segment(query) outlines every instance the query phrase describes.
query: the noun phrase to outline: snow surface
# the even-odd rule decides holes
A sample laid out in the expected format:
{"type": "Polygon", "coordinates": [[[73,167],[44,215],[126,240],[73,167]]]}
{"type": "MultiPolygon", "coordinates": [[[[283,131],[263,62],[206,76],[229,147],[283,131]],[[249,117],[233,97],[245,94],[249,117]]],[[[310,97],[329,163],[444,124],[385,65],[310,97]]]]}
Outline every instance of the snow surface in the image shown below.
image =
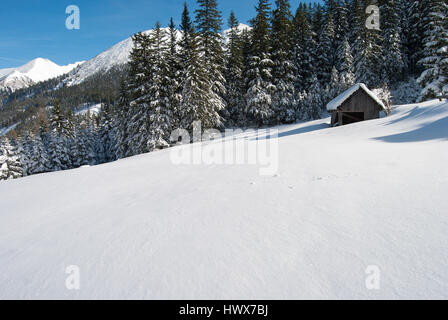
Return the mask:
{"type": "Polygon", "coordinates": [[[334,99],[327,104],[327,109],[328,111],[332,111],[336,110],[348,99],[356,92],[361,88],[362,89],[371,97],[385,110],[386,110],[386,108],[384,104],[373,92],[368,89],[366,85],[362,83],[358,83],[344,92],[334,99]]]}
{"type": "Polygon", "coordinates": [[[20,67],[13,69],[6,69],[0,70],[0,87],[7,87],[15,90],[26,87],[32,84],[58,77],[71,71],[84,62],[78,62],[64,66],[60,66],[47,59],[37,58],[20,67]]]}
{"type": "MultiPolygon", "coordinates": [[[[98,299],[352,299],[448,299],[448,293],[448,142],[448,102],[431,101],[424,104],[397,106],[390,117],[329,129],[329,119],[279,127],[279,173],[272,176],[259,176],[259,167],[248,165],[175,165],[170,162],[171,149],[139,156],[103,165],[0,182],[0,299],[98,299]],[[381,269],[381,290],[367,290],[365,284],[367,266],[376,265],[381,269]],[[80,266],[80,290],[66,290],[66,268],[72,265],[80,266]]],[[[255,138],[265,139],[265,133],[246,138],[248,144],[256,143],[255,138]]]]}

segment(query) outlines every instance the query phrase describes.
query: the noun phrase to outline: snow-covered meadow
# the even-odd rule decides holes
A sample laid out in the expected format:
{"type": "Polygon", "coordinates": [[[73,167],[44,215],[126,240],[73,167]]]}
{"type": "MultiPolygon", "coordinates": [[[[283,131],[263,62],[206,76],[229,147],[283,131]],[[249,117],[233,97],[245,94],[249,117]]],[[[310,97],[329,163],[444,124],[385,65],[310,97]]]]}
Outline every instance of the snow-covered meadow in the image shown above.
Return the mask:
{"type": "MultiPolygon", "coordinates": [[[[415,105],[397,106],[390,117],[337,128],[328,128],[329,119],[278,127],[278,173],[267,176],[260,175],[259,167],[252,165],[174,165],[171,160],[173,150],[166,150],[98,166],[34,176],[0,183],[0,299],[24,298],[29,299],[228,299],[381,299],[448,298],[448,102],[433,101],[415,105]],[[80,290],[68,290],[66,284],[68,266],[79,267],[80,290]],[[372,265],[379,270],[379,290],[371,290],[366,287],[372,265]]],[[[258,142],[253,137],[243,137],[249,144],[258,142]]]]}

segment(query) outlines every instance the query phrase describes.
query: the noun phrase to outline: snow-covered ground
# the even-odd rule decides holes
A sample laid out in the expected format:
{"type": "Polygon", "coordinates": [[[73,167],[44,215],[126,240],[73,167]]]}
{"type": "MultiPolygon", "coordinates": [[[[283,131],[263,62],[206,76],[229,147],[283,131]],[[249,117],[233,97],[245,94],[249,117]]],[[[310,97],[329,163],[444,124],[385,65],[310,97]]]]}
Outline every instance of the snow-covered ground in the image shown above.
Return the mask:
{"type": "MultiPolygon", "coordinates": [[[[391,117],[337,128],[328,128],[329,119],[280,127],[278,174],[260,177],[258,167],[250,165],[174,165],[170,160],[172,150],[166,150],[99,166],[48,174],[0,183],[0,299],[16,298],[195,299],[245,299],[358,298],[363,299],[448,298],[448,103],[434,101],[416,105],[398,106],[391,117]],[[67,266],[78,265],[80,273],[80,290],[66,289],[67,266]],[[380,290],[370,290],[366,288],[367,271],[380,269],[380,290]]],[[[247,143],[257,143],[252,137],[247,143]]]]}

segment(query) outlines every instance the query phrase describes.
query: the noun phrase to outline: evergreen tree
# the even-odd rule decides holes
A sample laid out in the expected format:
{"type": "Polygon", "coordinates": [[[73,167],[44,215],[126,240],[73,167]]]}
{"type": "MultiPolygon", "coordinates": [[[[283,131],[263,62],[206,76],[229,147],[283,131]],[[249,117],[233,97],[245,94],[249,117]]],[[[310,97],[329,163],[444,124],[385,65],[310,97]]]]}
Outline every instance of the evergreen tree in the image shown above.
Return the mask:
{"type": "Polygon", "coordinates": [[[168,72],[167,79],[168,83],[169,99],[170,99],[169,103],[172,115],[171,116],[171,124],[174,129],[180,127],[180,105],[182,100],[181,91],[182,90],[181,85],[182,70],[179,50],[178,49],[178,35],[179,33],[175,26],[173,19],[171,17],[169,27],[169,50],[167,53],[168,72]]]}
{"type": "Polygon", "coordinates": [[[150,120],[148,147],[149,151],[156,149],[161,149],[169,147],[169,139],[172,128],[171,120],[173,116],[173,112],[170,97],[171,92],[170,87],[172,84],[170,77],[170,71],[167,59],[169,48],[166,42],[167,35],[158,22],[156,28],[151,36],[153,45],[151,49],[152,62],[151,69],[151,80],[148,85],[149,103],[149,122],[150,120]]]}
{"type": "Polygon", "coordinates": [[[381,73],[382,51],[380,46],[381,40],[379,31],[366,28],[365,23],[367,16],[365,12],[366,7],[364,1],[360,0],[353,0],[353,11],[354,19],[352,29],[352,36],[354,43],[352,47],[354,60],[356,81],[365,83],[368,86],[377,86],[381,81],[381,73]]]}
{"type": "MultiPolygon", "coordinates": [[[[225,65],[225,57],[223,47],[223,40],[221,35],[222,17],[217,5],[217,0],[197,0],[199,7],[196,11],[196,27],[199,53],[207,66],[208,73],[203,76],[208,76],[211,87],[213,98],[209,107],[211,113],[223,111],[226,107],[224,97],[226,92],[225,87],[224,69],[225,65]]],[[[221,125],[220,121],[214,125],[221,125]]]]}
{"type": "Polygon", "coordinates": [[[150,122],[148,109],[150,104],[149,97],[149,83],[151,82],[152,72],[151,67],[153,63],[151,52],[153,38],[146,34],[140,33],[133,36],[134,47],[130,54],[129,71],[127,82],[126,98],[129,102],[129,106],[126,119],[126,131],[125,135],[126,152],[125,156],[130,156],[145,153],[150,151],[148,144],[149,138],[149,128],[150,122]]]}
{"type": "Polygon", "coordinates": [[[291,15],[289,0],[275,0],[276,8],[273,12],[272,31],[272,49],[273,71],[273,83],[275,87],[275,92],[273,96],[273,109],[276,115],[276,119],[274,119],[277,123],[294,122],[296,114],[296,105],[294,83],[294,77],[296,72],[294,64],[292,60],[293,54],[293,30],[292,13],[291,15]]]}
{"type": "Polygon", "coordinates": [[[405,59],[402,54],[402,30],[401,30],[399,6],[398,0],[382,0],[383,4],[380,9],[382,13],[381,15],[382,43],[383,60],[382,67],[382,72],[385,78],[386,83],[391,80],[397,80],[404,76],[402,73],[406,67],[405,63],[405,59]]]}
{"type": "Polygon", "coordinates": [[[114,126],[116,130],[116,140],[114,148],[116,151],[116,158],[121,159],[126,157],[128,153],[128,147],[127,143],[128,139],[127,130],[127,121],[130,117],[130,110],[129,105],[130,105],[128,89],[127,84],[131,75],[128,75],[125,80],[122,81],[120,90],[120,94],[117,105],[117,109],[116,116],[114,120],[114,126]]]}
{"type": "Polygon", "coordinates": [[[427,0],[428,10],[429,13],[425,20],[425,37],[423,41],[424,45],[424,57],[420,62],[424,68],[424,70],[418,81],[423,88],[422,94],[422,99],[434,98],[437,95],[443,92],[448,92],[448,72],[447,74],[448,64],[448,3],[444,0],[427,0]]]}
{"type": "Polygon", "coordinates": [[[401,0],[401,7],[407,8],[408,25],[408,29],[402,29],[406,36],[406,45],[405,52],[407,52],[407,59],[409,66],[409,70],[412,75],[420,74],[422,71],[422,67],[419,62],[423,57],[424,50],[423,40],[425,36],[425,21],[428,13],[428,9],[426,4],[427,0],[415,0],[411,2],[407,0],[401,0]]]}
{"type": "Polygon", "coordinates": [[[207,68],[199,49],[199,39],[195,36],[191,40],[189,51],[187,55],[186,68],[184,71],[182,86],[182,90],[181,117],[181,127],[193,131],[193,122],[197,121],[201,121],[203,128],[213,128],[221,125],[221,118],[218,112],[221,111],[217,106],[216,96],[211,88],[212,86],[207,68]]]}
{"type": "Polygon", "coordinates": [[[49,172],[51,171],[51,165],[41,134],[36,134],[38,135],[31,136],[31,141],[32,147],[30,159],[29,175],[31,175],[49,172]]]}
{"type": "Polygon", "coordinates": [[[256,8],[257,14],[256,18],[252,22],[253,29],[252,32],[252,50],[247,71],[247,85],[248,89],[246,94],[247,108],[248,114],[258,126],[269,123],[274,115],[272,104],[272,96],[276,90],[273,84],[272,74],[273,62],[271,58],[271,54],[270,21],[269,17],[270,7],[268,0],[259,0],[256,8]]]}
{"type": "Polygon", "coordinates": [[[12,139],[3,138],[0,144],[1,149],[0,154],[0,180],[7,180],[20,178],[24,176],[24,170],[23,165],[21,162],[21,157],[20,150],[16,141],[12,139]]]}
{"type": "Polygon", "coordinates": [[[56,102],[54,106],[51,110],[50,119],[50,124],[51,132],[49,145],[50,151],[50,157],[53,161],[53,166],[52,166],[54,170],[66,170],[72,167],[69,148],[70,150],[69,142],[73,137],[73,127],[72,121],[68,120],[66,115],[64,115],[62,111],[58,102],[56,102]]]}
{"type": "Polygon", "coordinates": [[[111,107],[108,103],[104,103],[101,110],[100,117],[100,126],[99,130],[100,148],[98,157],[99,163],[105,163],[110,162],[115,160],[116,151],[115,147],[116,139],[116,129],[113,120],[115,116],[111,107]]]}
{"type": "Polygon", "coordinates": [[[238,30],[239,23],[235,16],[234,12],[232,11],[229,18],[229,25],[230,31],[228,35],[229,39],[227,45],[227,65],[225,74],[226,82],[226,102],[228,113],[228,124],[233,125],[244,125],[244,96],[243,63],[243,44],[241,32],[238,30]]]}
{"type": "Polygon", "coordinates": [[[351,49],[349,43],[346,38],[342,43],[342,44],[338,49],[338,57],[339,57],[337,66],[339,73],[340,86],[343,91],[354,85],[355,81],[354,71],[353,67],[354,67],[353,57],[351,53],[351,49]]]}
{"type": "Polygon", "coordinates": [[[317,57],[316,66],[318,71],[316,76],[322,85],[326,85],[330,81],[332,69],[335,65],[334,56],[335,30],[332,14],[328,14],[325,22],[318,31],[319,37],[319,41],[317,49],[317,57]]]}
{"type": "Polygon", "coordinates": [[[301,92],[310,88],[314,83],[315,79],[317,79],[316,70],[316,49],[317,45],[315,41],[316,36],[310,23],[310,12],[306,4],[301,3],[298,8],[294,20],[295,28],[294,57],[296,65],[297,74],[296,75],[296,92],[301,92]]]}

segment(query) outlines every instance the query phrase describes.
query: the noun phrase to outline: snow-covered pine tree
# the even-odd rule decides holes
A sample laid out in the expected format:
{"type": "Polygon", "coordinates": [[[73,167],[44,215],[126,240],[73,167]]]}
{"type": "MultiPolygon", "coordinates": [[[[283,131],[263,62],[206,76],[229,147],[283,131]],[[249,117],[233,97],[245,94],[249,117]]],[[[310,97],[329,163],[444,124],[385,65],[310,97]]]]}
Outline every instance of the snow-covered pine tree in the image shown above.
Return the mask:
{"type": "Polygon", "coordinates": [[[152,79],[151,66],[153,63],[151,53],[151,49],[153,46],[152,39],[148,34],[139,33],[133,36],[134,46],[130,54],[129,71],[127,82],[127,91],[126,96],[129,102],[129,109],[126,118],[126,138],[125,142],[126,148],[126,152],[125,156],[130,156],[145,153],[150,151],[148,147],[149,135],[149,127],[150,123],[148,110],[150,102],[149,101],[148,85],[152,79]]]}
{"type": "Polygon", "coordinates": [[[270,19],[269,20],[270,8],[268,0],[259,0],[256,8],[257,16],[252,21],[252,50],[247,69],[247,85],[248,89],[245,96],[247,104],[247,112],[250,120],[259,126],[270,123],[274,115],[274,111],[272,105],[272,96],[275,92],[275,87],[273,84],[272,74],[273,62],[271,58],[270,19]]]}
{"type": "Polygon", "coordinates": [[[17,143],[14,139],[3,138],[0,142],[0,149],[1,147],[0,155],[0,180],[7,180],[20,178],[24,176],[24,170],[23,165],[21,162],[21,155],[17,143]]]}
{"type": "Polygon", "coordinates": [[[98,163],[105,163],[113,161],[116,159],[116,129],[114,123],[114,118],[116,117],[110,104],[106,102],[102,105],[101,112],[99,115],[100,122],[99,131],[99,138],[100,142],[99,145],[100,147],[98,157],[98,163]]]}
{"type": "Polygon", "coordinates": [[[208,78],[207,81],[211,83],[210,90],[210,94],[211,99],[207,105],[207,110],[203,114],[206,118],[201,120],[203,124],[208,123],[212,126],[208,128],[216,128],[222,126],[222,121],[216,117],[215,113],[219,113],[224,111],[226,107],[224,98],[226,91],[224,74],[225,60],[225,56],[223,48],[223,39],[221,34],[222,18],[221,13],[218,9],[217,0],[197,0],[199,8],[196,11],[196,26],[198,46],[200,57],[207,66],[207,72],[203,76],[208,78]]]}
{"type": "MultiPolygon", "coordinates": [[[[335,30],[335,39],[333,49],[334,52],[341,46],[343,42],[349,35],[349,24],[350,4],[350,0],[338,0],[335,5],[335,12],[331,13],[334,20],[335,30]]],[[[335,59],[336,61],[336,56],[335,59]]]]}
{"type": "Polygon", "coordinates": [[[128,96],[128,84],[130,76],[131,75],[127,74],[122,81],[120,87],[120,95],[118,99],[116,116],[114,118],[114,125],[116,132],[116,139],[114,148],[116,153],[115,155],[116,159],[121,159],[126,157],[128,153],[128,148],[127,143],[128,139],[127,132],[127,121],[130,117],[130,110],[129,106],[130,102],[128,96]]]}
{"type": "Polygon", "coordinates": [[[351,36],[353,43],[352,47],[355,67],[356,82],[362,82],[369,86],[373,87],[377,85],[381,82],[381,73],[382,51],[380,46],[381,40],[380,31],[367,28],[365,24],[367,16],[365,13],[366,5],[364,0],[353,0],[353,23],[351,31],[351,36]]]}
{"type": "Polygon", "coordinates": [[[276,115],[274,120],[278,123],[289,123],[295,121],[296,113],[296,106],[294,82],[296,73],[295,66],[292,60],[293,54],[293,28],[292,15],[290,9],[290,5],[288,0],[275,0],[276,8],[273,12],[272,27],[272,49],[273,71],[273,83],[275,87],[275,92],[272,99],[273,103],[272,107],[276,115]]]}
{"type": "Polygon", "coordinates": [[[422,66],[418,63],[423,57],[423,53],[424,49],[423,40],[425,36],[425,18],[428,13],[428,9],[426,5],[427,0],[413,0],[415,1],[402,0],[401,8],[407,8],[408,24],[408,29],[402,29],[406,36],[406,43],[407,59],[409,67],[409,72],[413,75],[420,75],[422,71],[422,66]]]}
{"type": "Polygon", "coordinates": [[[51,164],[49,159],[47,153],[41,134],[37,133],[39,134],[31,135],[28,143],[25,149],[28,155],[28,174],[31,175],[49,172],[51,171],[51,164]]]}
{"type": "Polygon", "coordinates": [[[232,10],[228,22],[230,30],[228,36],[229,39],[226,47],[227,59],[227,65],[225,73],[226,85],[226,94],[225,98],[228,112],[227,125],[234,126],[239,126],[244,125],[244,96],[243,63],[243,44],[240,30],[238,29],[239,23],[232,10]]]}
{"type": "Polygon", "coordinates": [[[216,96],[211,88],[212,86],[207,68],[199,49],[199,38],[193,36],[190,41],[185,68],[183,73],[181,113],[181,127],[191,131],[193,130],[193,122],[200,121],[204,128],[213,128],[221,125],[221,118],[219,114],[220,109],[217,109],[216,96]]]}
{"type": "Polygon", "coordinates": [[[341,90],[345,90],[354,85],[355,81],[353,55],[352,57],[350,45],[347,39],[344,39],[341,45],[338,49],[338,59],[337,68],[339,72],[339,76],[340,88],[341,90]]]}
{"type": "Polygon", "coordinates": [[[160,23],[157,22],[154,31],[151,35],[151,42],[153,45],[150,52],[152,64],[151,67],[151,78],[148,84],[149,116],[149,125],[148,150],[151,151],[157,149],[161,149],[169,147],[169,140],[172,129],[172,125],[171,121],[173,116],[173,112],[170,99],[171,92],[170,87],[172,83],[170,77],[170,71],[167,58],[169,52],[169,48],[166,41],[167,35],[164,29],[162,29],[160,23]]]}
{"type": "Polygon", "coordinates": [[[382,4],[380,8],[381,12],[381,20],[382,44],[382,62],[381,71],[384,78],[382,80],[386,82],[395,81],[403,78],[403,72],[406,67],[405,62],[405,58],[402,53],[403,49],[402,40],[402,33],[400,21],[400,16],[402,15],[399,11],[399,4],[398,0],[382,0],[382,4]]]}
{"type": "Polygon", "coordinates": [[[419,62],[423,65],[424,70],[418,81],[423,88],[421,95],[422,99],[426,99],[433,98],[443,92],[448,92],[448,76],[447,72],[448,66],[448,4],[446,0],[427,0],[426,3],[428,6],[428,15],[425,20],[425,37],[423,41],[424,45],[424,58],[419,62]]]}
{"type": "Polygon", "coordinates": [[[184,8],[182,14],[180,27],[182,34],[181,39],[179,44],[180,48],[179,57],[180,55],[180,63],[181,71],[185,71],[187,65],[186,61],[190,58],[188,57],[191,49],[191,43],[194,36],[194,27],[190,15],[187,4],[188,3],[184,2],[184,8]]]}
{"type": "Polygon", "coordinates": [[[73,124],[68,120],[66,115],[62,111],[58,101],[56,101],[50,112],[50,123],[51,133],[49,136],[49,154],[53,164],[52,166],[53,170],[66,170],[72,168],[72,164],[71,164],[69,140],[73,138],[73,124]]]}
{"type": "Polygon", "coordinates": [[[181,92],[181,78],[182,74],[181,69],[181,63],[180,56],[178,48],[178,31],[175,26],[173,19],[171,17],[169,27],[169,50],[167,53],[168,73],[167,80],[169,81],[168,86],[170,102],[170,108],[172,113],[171,118],[171,122],[172,128],[176,129],[180,127],[180,110],[179,110],[182,99],[181,92]]]}
{"type": "Polygon", "coordinates": [[[312,28],[310,17],[310,9],[308,9],[307,5],[301,3],[298,8],[294,20],[294,26],[295,24],[294,32],[295,36],[294,40],[294,58],[296,65],[297,74],[296,75],[296,92],[308,91],[314,83],[315,79],[317,79],[316,70],[316,47],[317,45],[315,41],[316,36],[312,28]]]}
{"type": "Polygon", "coordinates": [[[304,100],[301,105],[300,115],[302,120],[313,120],[321,118],[325,111],[325,106],[327,102],[328,93],[325,88],[323,88],[315,75],[314,74],[313,85],[309,89],[304,100]]]}
{"type": "Polygon", "coordinates": [[[332,69],[335,65],[334,56],[335,30],[332,14],[328,14],[325,19],[324,23],[322,23],[320,28],[318,31],[318,38],[319,40],[317,48],[316,56],[317,78],[319,82],[324,86],[328,84],[331,78],[332,69]]]}

